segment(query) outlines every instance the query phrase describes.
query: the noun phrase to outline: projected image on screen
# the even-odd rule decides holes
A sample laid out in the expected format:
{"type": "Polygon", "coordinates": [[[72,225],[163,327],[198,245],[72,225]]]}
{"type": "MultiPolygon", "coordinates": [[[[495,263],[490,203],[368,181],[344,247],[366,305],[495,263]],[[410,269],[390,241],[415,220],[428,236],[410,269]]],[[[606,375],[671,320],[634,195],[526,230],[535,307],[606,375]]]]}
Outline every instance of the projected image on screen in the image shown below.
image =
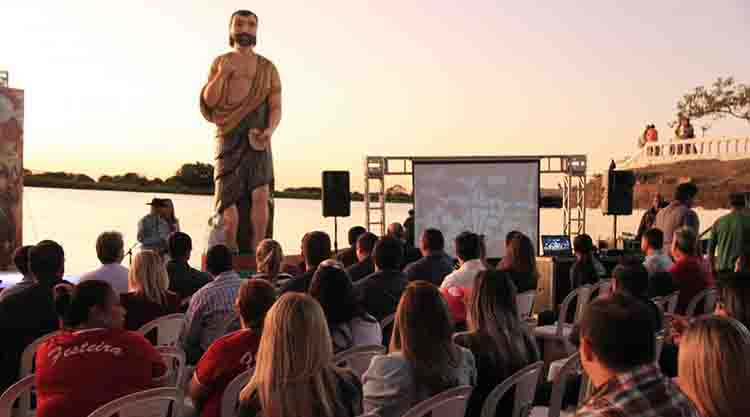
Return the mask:
{"type": "Polygon", "coordinates": [[[517,230],[529,236],[536,246],[538,239],[539,195],[539,161],[452,162],[414,162],[415,230],[418,237],[427,227],[442,230],[446,240],[446,252],[455,257],[454,240],[460,232],[469,231],[485,235],[488,257],[503,257],[505,250],[505,235],[512,230],[517,230]]]}

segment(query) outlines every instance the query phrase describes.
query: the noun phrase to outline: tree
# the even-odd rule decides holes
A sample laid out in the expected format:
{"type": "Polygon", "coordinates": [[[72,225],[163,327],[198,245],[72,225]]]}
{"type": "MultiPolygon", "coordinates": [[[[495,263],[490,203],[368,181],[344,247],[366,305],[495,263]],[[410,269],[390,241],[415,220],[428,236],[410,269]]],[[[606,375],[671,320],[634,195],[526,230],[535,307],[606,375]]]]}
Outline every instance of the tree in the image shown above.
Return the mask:
{"type": "Polygon", "coordinates": [[[721,119],[729,116],[741,119],[750,123],[750,85],[736,83],[732,77],[723,78],[719,77],[710,87],[699,86],[685,95],[678,101],[677,108],[680,116],[698,119],[707,116],[711,116],[715,119],[721,119]]]}
{"type": "Polygon", "coordinates": [[[198,187],[209,188],[213,186],[214,167],[210,164],[201,163],[200,161],[193,164],[183,164],[181,168],[177,171],[174,178],[181,184],[190,187],[198,187]]]}

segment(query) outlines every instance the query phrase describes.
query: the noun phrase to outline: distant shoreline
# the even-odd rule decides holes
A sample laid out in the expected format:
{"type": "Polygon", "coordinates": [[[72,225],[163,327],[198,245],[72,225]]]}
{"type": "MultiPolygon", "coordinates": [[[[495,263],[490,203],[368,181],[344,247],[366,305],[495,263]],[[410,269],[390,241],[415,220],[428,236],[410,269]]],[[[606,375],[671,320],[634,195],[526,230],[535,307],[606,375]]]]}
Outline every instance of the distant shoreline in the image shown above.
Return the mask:
{"type": "MultiPolygon", "coordinates": [[[[67,180],[43,178],[36,178],[33,176],[26,176],[24,179],[24,187],[84,190],[112,191],[146,193],[157,194],[173,194],[192,195],[213,196],[214,192],[213,188],[202,188],[188,187],[180,185],[148,185],[142,186],[135,184],[88,182],[83,183],[73,180],[67,180]]],[[[321,200],[321,194],[315,192],[307,193],[303,192],[277,191],[273,192],[274,198],[287,199],[321,200]]],[[[392,203],[412,203],[411,196],[388,196],[387,202],[392,203]]],[[[358,192],[353,192],[351,196],[352,201],[357,202],[364,202],[364,196],[358,192]]]]}

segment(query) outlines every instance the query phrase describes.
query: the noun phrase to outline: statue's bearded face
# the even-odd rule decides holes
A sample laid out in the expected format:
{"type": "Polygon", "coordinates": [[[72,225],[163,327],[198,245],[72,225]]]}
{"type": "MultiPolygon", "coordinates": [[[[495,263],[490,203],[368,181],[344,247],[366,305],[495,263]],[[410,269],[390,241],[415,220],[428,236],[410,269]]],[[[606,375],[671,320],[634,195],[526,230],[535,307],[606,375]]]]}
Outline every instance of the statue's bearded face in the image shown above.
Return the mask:
{"type": "Polygon", "coordinates": [[[230,45],[233,46],[237,45],[241,47],[251,47],[256,45],[257,41],[257,30],[258,22],[256,17],[251,15],[249,16],[235,15],[230,26],[230,45]]]}

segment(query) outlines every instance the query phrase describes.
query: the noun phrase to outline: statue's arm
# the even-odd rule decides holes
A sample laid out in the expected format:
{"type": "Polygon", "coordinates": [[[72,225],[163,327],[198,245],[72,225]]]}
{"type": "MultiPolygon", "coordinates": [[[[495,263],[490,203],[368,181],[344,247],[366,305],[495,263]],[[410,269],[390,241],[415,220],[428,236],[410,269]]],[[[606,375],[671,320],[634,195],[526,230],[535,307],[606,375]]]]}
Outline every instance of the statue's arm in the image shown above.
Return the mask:
{"type": "Polygon", "coordinates": [[[227,78],[232,73],[232,68],[228,63],[226,58],[222,57],[217,57],[211,67],[207,83],[206,84],[203,89],[202,97],[207,107],[212,108],[218,104],[221,98],[227,78]]]}
{"type": "Polygon", "coordinates": [[[268,99],[269,107],[270,107],[268,129],[271,131],[268,133],[273,133],[281,122],[282,108],[281,81],[277,70],[274,68],[271,84],[271,92],[268,99]]]}

